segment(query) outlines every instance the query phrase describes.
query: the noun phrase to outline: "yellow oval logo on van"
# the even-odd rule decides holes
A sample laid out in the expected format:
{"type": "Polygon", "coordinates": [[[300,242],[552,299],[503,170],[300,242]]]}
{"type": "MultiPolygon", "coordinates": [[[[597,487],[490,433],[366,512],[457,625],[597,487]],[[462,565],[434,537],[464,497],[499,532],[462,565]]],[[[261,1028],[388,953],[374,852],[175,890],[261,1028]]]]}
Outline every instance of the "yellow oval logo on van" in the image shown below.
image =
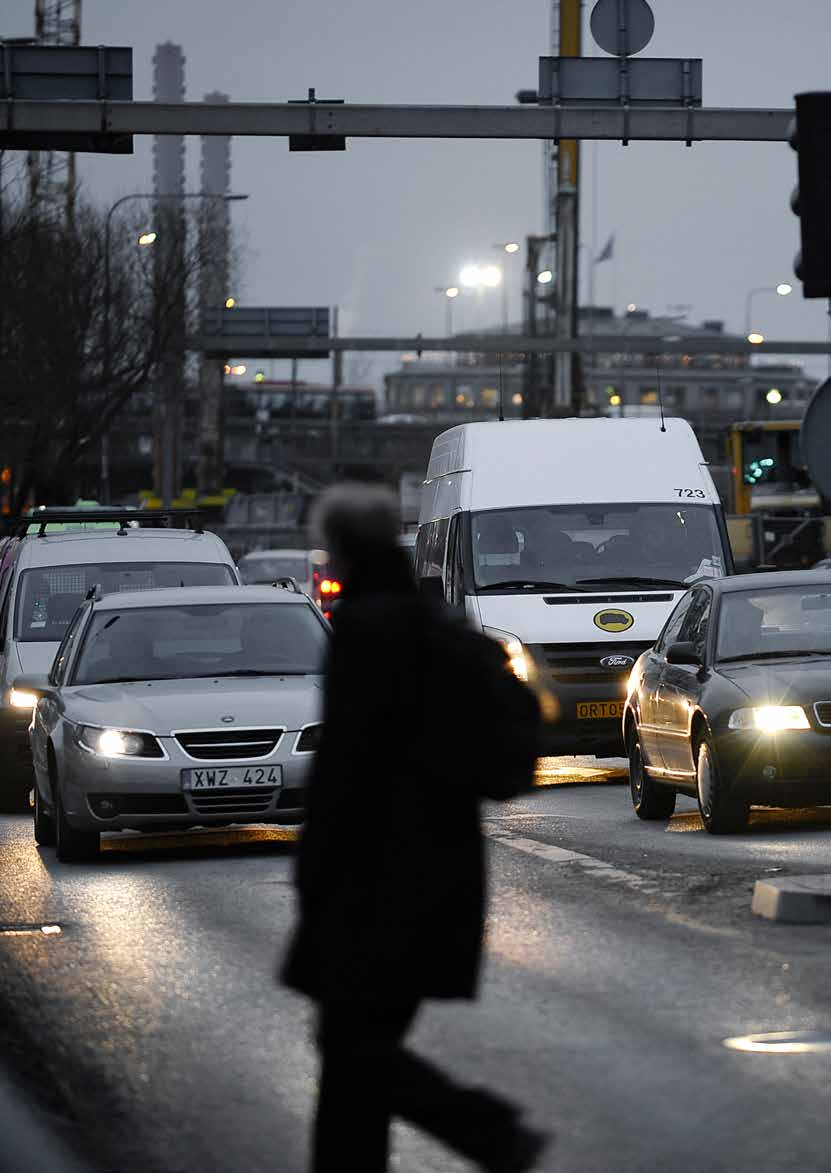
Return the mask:
{"type": "Polygon", "coordinates": [[[624,632],[634,625],[634,617],[629,613],[618,608],[608,608],[598,612],[594,616],[594,623],[597,627],[606,632],[624,632]]]}

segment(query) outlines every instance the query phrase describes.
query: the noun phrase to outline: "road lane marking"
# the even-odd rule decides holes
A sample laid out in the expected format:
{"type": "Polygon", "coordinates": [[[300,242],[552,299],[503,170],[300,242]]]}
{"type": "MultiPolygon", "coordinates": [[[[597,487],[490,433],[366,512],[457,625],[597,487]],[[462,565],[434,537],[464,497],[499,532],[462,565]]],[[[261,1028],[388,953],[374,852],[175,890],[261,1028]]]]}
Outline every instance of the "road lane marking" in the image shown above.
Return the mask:
{"type": "Polygon", "coordinates": [[[485,828],[485,832],[491,839],[514,849],[556,864],[576,863],[584,870],[604,880],[636,890],[644,892],[653,892],[658,890],[658,886],[654,881],[616,867],[606,862],[587,855],[512,833],[500,828],[495,829],[485,828]]]}

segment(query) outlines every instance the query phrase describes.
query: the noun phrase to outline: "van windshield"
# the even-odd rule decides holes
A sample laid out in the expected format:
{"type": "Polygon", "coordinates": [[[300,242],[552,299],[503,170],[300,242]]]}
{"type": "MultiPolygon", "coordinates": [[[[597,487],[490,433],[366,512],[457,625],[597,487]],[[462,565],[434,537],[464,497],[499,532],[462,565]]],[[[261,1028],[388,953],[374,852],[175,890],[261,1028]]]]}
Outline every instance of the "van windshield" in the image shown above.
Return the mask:
{"type": "Polygon", "coordinates": [[[15,636],[17,640],[27,642],[60,642],[75,612],[90,588],[99,584],[104,594],[169,587],[231,585],[234,581],[230,567],[221,563],[159,562],[114,563],[65,565],[27,570],[21,574],[17,591],[15,636]]]}
{"type": "Polygon", "coordinates": [[[722,543],[713,507],[707,505],[684,507],[667,504],[592,505],[588,506],[546,506],[489,511],[472,515],[472,547],[475,584],[478,590],[498,589],[503,583],[506,589],[554,589],[553,583],[568,588],[615,586],[683,585],[702,577],[718,577],[725,573],[722,543]]]}

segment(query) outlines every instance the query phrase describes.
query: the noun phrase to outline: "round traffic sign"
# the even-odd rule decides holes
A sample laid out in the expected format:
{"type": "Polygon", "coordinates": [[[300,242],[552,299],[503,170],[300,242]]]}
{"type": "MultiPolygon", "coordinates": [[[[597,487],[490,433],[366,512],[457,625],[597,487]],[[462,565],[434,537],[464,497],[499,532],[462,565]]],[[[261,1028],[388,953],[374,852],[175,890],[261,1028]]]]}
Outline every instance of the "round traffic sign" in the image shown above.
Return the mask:
{"type": "Polygon", "coordinates": [[[800,429],[800,443],[802,455],[813,483],[824,498],[831,499],[831,463],[827,457],[831,448],[831,379],[826,379],[815,391],[807,407],[800,429]]]}
{"type": "Polygon", "coordinates": [[[654,30],[654,16],[647,0],[598,0],[591,14],[590,23],[592,35],[599,46],[607,52],[616,56],[628,56],[642,50],[651,40],[654,30]]]}

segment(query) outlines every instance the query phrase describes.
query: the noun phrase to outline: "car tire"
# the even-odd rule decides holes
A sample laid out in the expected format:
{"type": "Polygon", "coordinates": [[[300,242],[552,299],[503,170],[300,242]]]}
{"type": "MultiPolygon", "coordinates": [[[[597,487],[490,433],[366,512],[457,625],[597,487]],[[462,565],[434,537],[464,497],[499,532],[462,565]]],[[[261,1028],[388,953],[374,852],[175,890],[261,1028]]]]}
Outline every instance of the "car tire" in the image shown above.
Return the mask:
{"type": "Polygon", "coordinates": [[[37,845],[51,847],[56,845],[56,829],[54,816],[47,813],[42,801],[37,783],[34,788],[34,837],[37,845]]]}
{"type": "Polygon", "coordinates": [[[729,794],[720,771],[715,750],[710,737],[705,734],[698,742],[696,749],[696,789],[699,811],[706,830],[712,834],[728,834],[740,832],[746,828],[749,814],[749,803],[729,794]]]}
{"type": "Polygon", "coordinates": [[[66,817],[62,801],[60,787],[56,787],[55,807],[56,851],[58,859],[64,862],[82,862],[97,858],[100,848],[100,833],[96,831],[82,831],[71,826],[66,817]]]}
{"type": "Polygon", "coordinates": [[[644,820],[668,820],[674,812],[677,797],[675,789],[657,784],[646,774],[637,726],[632,725],[627,742],[627,752],[629,760],[629,781],[633,807],[638,817],[644,820]]]}

